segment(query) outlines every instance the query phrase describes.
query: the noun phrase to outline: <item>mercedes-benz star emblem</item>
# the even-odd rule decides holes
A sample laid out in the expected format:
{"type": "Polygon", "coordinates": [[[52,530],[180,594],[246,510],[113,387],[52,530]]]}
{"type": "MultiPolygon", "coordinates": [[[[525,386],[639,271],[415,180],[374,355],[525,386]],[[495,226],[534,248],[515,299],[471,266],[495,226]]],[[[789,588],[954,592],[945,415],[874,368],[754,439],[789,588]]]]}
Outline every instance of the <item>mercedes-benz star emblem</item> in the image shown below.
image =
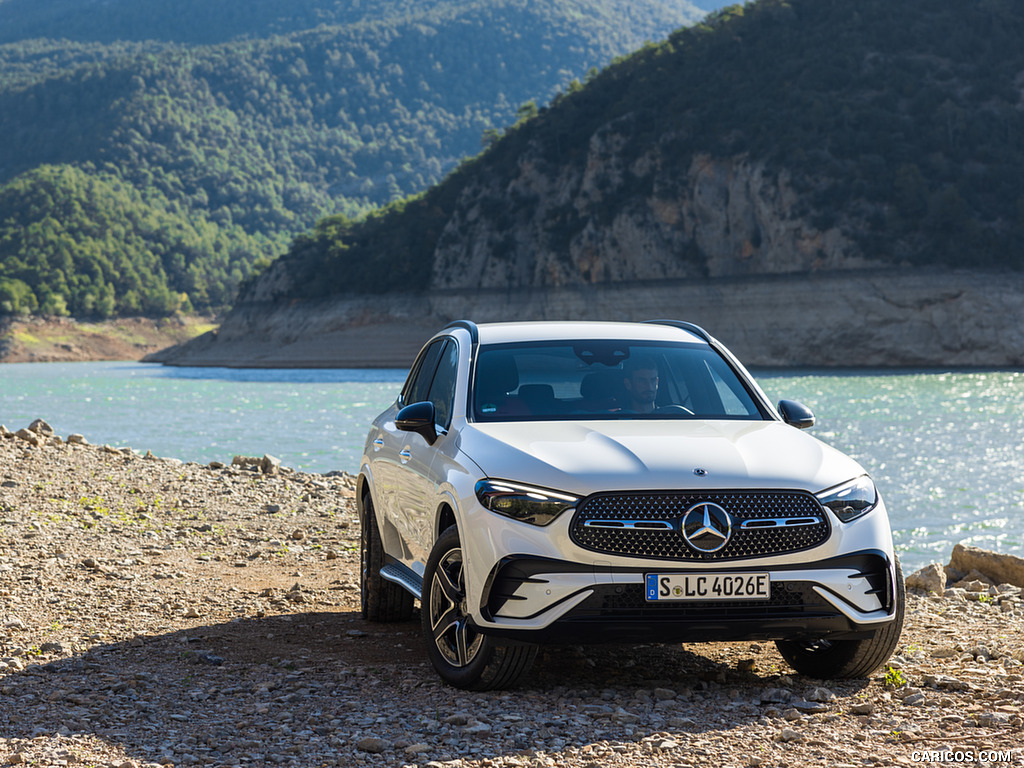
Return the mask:
{"type": "Polygon", "coordinates": [[[708,502],[702,502],[689,508],[684,515],[682,521],[682,529],[683,535],[688,544],[696,551],[704,553],[714,553],[723,548],[728,542],[731,535],[732,522],[729,513],[719,505],[708,502]]]}

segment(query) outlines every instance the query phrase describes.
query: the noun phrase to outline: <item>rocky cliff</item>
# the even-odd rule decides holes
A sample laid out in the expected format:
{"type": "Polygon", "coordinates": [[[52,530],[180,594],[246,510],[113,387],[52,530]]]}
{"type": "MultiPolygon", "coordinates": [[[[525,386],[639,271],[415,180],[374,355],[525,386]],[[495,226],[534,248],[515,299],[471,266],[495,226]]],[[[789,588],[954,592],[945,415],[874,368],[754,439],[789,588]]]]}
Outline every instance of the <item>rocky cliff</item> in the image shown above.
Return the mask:
{"type": "Polygon", "coordinates": [[[149,358],[154,361],[178,365],[220,365],[250,367],[406,367],[427,337],[452,319],[467,317],[479,322],[534,319],[639,320],[666,317],[695,321],[729,346],[749,366],[872,368],[899,367],[1024,367],[1024,276],[1017,274],[946,271],[888,271],[647,281],[606,286],[578,285],[533,289],[519,288],[447,289],[425,293],[339,297],[334,299],[286,303],[250,302],[232,312],[218,331],[149,358]]]}
{"type": "Polygon", "coordinates": [[[591,137],[584,162],[553,167],[543,160],[541,147],[532,146],[520,157],[513,177],[480,176],[465,186],[441,235],[434,256],[431,284],[435,289],[555,286],[859,269],[882,264],[865,257],[842,229],[858,224],[845,216],[825,230],[810,223],[806,204],[794,190],[785,171],[770,173],[763,162],[743,157],[714,158],[702,153],[693,157],[681,178],[677,173],[678,159],[669,155],[677,137],[666,133],[656,145],[633,149],[632,116],[603,126],[591,137]],[[622,158],[635,156],[627,165],[622,158]]]}

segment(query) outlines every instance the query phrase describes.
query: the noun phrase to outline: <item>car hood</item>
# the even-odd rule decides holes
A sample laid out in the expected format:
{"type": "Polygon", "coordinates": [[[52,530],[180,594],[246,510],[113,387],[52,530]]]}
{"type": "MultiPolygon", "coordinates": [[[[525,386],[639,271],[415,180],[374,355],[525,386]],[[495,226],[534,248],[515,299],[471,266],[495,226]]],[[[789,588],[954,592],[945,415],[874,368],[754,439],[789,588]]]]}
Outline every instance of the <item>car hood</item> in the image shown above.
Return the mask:
{"type": "Polygon", "coordinates": [[[461,448],[489,477],[513,480],[581,495],[607,490],[787,488],[818,492],[865,473],[855,461],[807,434],[781,422],[750,421],[624,420],[620,421],[483,423],[467,424],[462,434],[461,448]]]}

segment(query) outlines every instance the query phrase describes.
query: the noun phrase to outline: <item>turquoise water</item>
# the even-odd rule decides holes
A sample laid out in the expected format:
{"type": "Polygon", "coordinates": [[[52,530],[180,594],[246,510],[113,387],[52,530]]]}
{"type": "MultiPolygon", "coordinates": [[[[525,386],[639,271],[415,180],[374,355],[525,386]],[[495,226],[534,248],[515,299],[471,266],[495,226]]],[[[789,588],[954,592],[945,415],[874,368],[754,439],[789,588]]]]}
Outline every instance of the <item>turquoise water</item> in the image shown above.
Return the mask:
{"type": "Polygon", "coordinates": [[[33,363],[0,365],[0,422],[14,430],[42,417],[61,435],[78,432],[94,443],[152,451],[156,455],[204,463],[215,460],[230,463],[232,456],[273,454],[285,465],[309,471],[357,470],[369,421],[394,400],[407,372],[392,370],[248,370],[217,368],[176,368],[136,363],[104,362],[100,363],[33,363]]]}
{"type": "MultiPolygon", "coordinates": [[[[1024,556],[1024,372],[995,372],[839,374],[754,372],[760,384],[774,401],[784,397],[802,401],[815,411],[818,421],[811,433],[858,459],[877,481],[889,507],[896,543],[908,571],[932,560],[945,561],[957,541],[1024,556]]],[[[406,374],[399,370],[244,370],[205,368],[171,368],[133,363],[0,364],[0,422],[15,430],[37,418],[45,418],[61,436],[77,431],[92,441],[193,461],[230,461],[235,454],[278,456],[285,465],[310,471],[357,470],[368,422],[393,400],[406,374]]]]}
{"type": "Polygon", "coordinates": [[[889,374],[803,375],[758,375],[759,384],[775,400],[784,397],[800,400],[815,411],[817,422],[813,435],[856,458],[871,474],[886,500],[897,546],[907,572],[931,561],[947,562],[954,543],[961,542],[1024,557],[1024,371],[889,374]]]}

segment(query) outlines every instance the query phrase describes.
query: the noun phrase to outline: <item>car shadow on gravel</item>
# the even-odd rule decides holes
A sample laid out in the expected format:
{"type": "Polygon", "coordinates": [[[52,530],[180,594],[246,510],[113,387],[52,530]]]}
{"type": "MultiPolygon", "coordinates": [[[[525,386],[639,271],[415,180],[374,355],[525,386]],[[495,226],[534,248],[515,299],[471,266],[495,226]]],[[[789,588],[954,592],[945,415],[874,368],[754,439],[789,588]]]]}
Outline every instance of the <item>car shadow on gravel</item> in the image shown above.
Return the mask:
{"type": "MultiPolygon", "coordinates": [[[[441,684],[426,658],[418,621],[389,624],[366,623],[355,610],[246,618],[91,647],[71,656],[32,659],[25,669],[0,676],[0,725],[7,739],[82,734],[110,743],[135,761],[187,764],[348,764],[351,757],[386,766],[457,758],[469,752],[479,760],[602,740],[635,744],[657,732],[700,732],[741,726],[768,714],[780,715],[781,703],[761,703],[763,691],[788,687],[799,693],[821,683],[801,678],[779,678],[786,671],[770,644],[556,646],[543,649],[527,682],[513,691],[466,693],[441,684]],[[358,745],[369,736],[379,739],[380,754],[358,745]],[[413,743],[424,747],[411,757],[402,751],[413,743]]],[[[856,694],[866,681],[829,685],[840,696],[856,694]]]]}

